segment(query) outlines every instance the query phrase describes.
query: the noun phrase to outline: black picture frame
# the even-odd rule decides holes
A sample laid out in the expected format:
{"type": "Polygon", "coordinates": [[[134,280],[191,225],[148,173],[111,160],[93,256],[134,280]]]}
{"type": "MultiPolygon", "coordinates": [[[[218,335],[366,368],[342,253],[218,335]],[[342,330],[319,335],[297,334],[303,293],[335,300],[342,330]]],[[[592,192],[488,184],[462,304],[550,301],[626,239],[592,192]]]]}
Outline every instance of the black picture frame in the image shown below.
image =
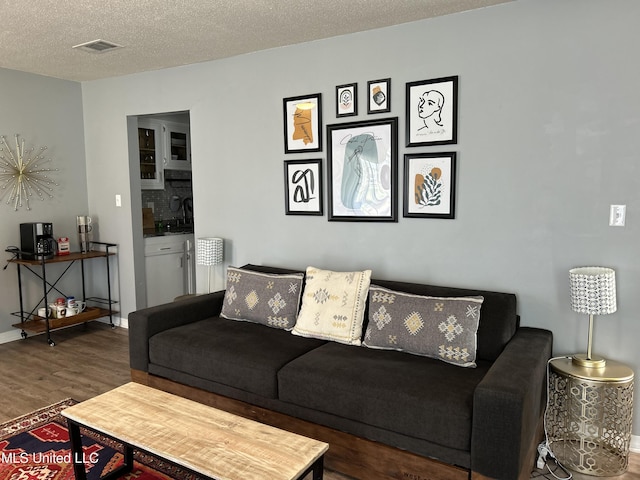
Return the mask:
{"type": "Polygon", "coordinates": [[[391,111],[391,78],[367,81],[367,110],[368,114],[387,113],[391,111]]]}
{"type": "Polygon", "coordinates": [[[294,153],[317,152],[322,151],[322,96],[321,93],[284,98],[283,100],[284,132],[284,148],[285,154],[294,153]]]}
{"type": "Polygon", "coordinates": [[[406,83],[406,146],[411,147],[453,144],[457,144],[458,92],[458,75],[427,80],[406,83]]]}
{"type": "Polygon", "coordinates": [[[398,122],[398,117],[392,117],[383,119],[327,125],[328,171],[328,221],[397,222],[398,122]]]}
{"type": "Polygon", "coordinates": [[[336,86],[336,117],[339,118],[343,117],[356,116],[358,112],[357,83],[340,85],[336,86]]]}
{"type": "Polygon", "coordinates": [[[429,153],[404,154],[403,207],[403,217],[455,219],[456,189],[456,152],[429,152],[429,153]]]}
{"type": "Polygon", "coordinates": [[[307,160],[284,160],[285,189],[285,211],[286,215],[303,215],[322,216],[324,203],[323,194],[323,186],[322,163],[322,159],[311,159],[307,160]]]}

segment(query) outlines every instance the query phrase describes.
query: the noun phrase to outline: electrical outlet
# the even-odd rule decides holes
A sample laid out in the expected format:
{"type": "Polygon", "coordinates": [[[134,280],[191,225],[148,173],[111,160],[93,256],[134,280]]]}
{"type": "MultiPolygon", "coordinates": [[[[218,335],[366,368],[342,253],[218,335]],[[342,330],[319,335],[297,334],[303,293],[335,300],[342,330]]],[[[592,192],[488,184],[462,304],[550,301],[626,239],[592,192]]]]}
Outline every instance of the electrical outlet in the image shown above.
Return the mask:
{"type": "Polygon", "coordinates": [[[121,207],[122,205],[122,201],[121,196],[120,194],[116,194],[115,197],[115,203],[116,207],[121,207]]]}
{"type": "Polygon", "coordinates": [[[609,226],[618,226],[622,227],[625,226],[626,209],[626,205],[611,205],[610,208],[609,226]]]}

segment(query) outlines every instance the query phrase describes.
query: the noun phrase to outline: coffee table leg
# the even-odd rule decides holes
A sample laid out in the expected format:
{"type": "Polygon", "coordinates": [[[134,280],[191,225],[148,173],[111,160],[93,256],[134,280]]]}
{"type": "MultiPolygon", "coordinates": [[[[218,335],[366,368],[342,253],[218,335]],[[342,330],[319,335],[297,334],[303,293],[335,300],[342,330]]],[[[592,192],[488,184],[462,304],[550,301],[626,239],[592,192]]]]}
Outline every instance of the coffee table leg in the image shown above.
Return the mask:
{"type": "Polygon", "coordinates": [[[323,469],[324,471],[323,464],[323,456],[322,456],[314,463],[313,468],[313,480],[323,480],[323,469]]]}
{"type": "Polygon", "coordinates": [[[68,429],[70,437],[71,447],[71,452],[73,456],[73,464],[75,479],[78,480],[86,480],[86,473],[83,458],[83,454],[81,437],[79,425],[67,418],[68,429]]]}
{"type": "MultiPolygon", "coordinates": [[[[73,464],[75,480],[87,480],[84,460],[84,455],[79,424],[67,418],[67,422],[71,445],[71,452],[73,456],[73,464]]],[[[134,460],[133,447],[126,444],[124,446],[124,461],[122,465],[102,477],[101,480],[114,480],[120,478],[133,470],[134,460]]]]}

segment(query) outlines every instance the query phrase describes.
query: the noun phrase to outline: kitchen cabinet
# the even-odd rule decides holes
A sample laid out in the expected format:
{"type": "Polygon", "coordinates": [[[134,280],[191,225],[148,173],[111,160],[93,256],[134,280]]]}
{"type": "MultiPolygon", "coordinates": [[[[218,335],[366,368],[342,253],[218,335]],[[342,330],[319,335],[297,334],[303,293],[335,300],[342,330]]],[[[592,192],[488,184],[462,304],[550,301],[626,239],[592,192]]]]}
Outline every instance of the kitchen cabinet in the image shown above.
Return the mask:
{"type": "Polygon", "coordinates": [[[178,234],[168,235],[162,235],[145,238],[145,263],[146,285],[147,307],[172,302],[176,297],[190,293],[194,293],[195,287],[193,280],[195,273],[195,260],[192,247],[194,240],[194,234],[178,234]]]}
{"type": "Polygon", "coordinates": [[[165,148],[164,157],[164,168],[174,170],[191,170],[190,133],[188,124],[184,124],[169,122],[163,123],[164,144],[165,148]]]}
{"type": "Polygon", "coordinates": [[[160,190],[164,189],[163,168],[164,152],[162,123],[154,120],[146,119],[138,119],[138,143],[140,170],[140,177],[141,189],[146,190],[160,190]]]}

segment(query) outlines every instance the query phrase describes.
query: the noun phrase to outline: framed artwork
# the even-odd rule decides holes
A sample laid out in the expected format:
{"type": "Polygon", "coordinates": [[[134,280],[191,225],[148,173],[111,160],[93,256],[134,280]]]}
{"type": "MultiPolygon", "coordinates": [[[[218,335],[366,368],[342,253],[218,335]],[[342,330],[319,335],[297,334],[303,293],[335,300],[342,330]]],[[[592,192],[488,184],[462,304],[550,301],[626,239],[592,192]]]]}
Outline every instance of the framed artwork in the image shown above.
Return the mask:
{"type": "Polygon", "coordinates": [[[357,82],[352,84],[348,84],[336,86],[336,117],[344,117],[357,115],[357,82]]]}
{"type": "Polygon", "coordinates": [[[444,153],[434,153],[404,154],[404,192],[403,213],[404,217],[438,218],[447,219],[455,219],[456,158],[456,152],[446,152],[444,153]]]}
{"type": "Polygon", "coordinates": [[[452,144],[457,143],[457,108],[458,76],[453,76],[444,78],[406,83],[406,147],[452,144]]]}
{"type": "Polygon", "coordinates": [[[368,90],[368,114],[391,112],[391,79],[389,78],[367,82],[368,90]]]}
{"type": "Polygon", "coordinates": [[[322,151],[322,117],[321,94],[317,94],[287,98],[283,98],[284,125],[284,139],[285,153],[312,152],[322,151]]]}
{"type": "Polygon", "coordinates": [[[329,187],[328,191],[329,221],[380,221],[393,222],[397,221],[397,200],[396,187],[397,183],[398,119],[394,117],[377,120],[327,125],[328,161],[328,177],[329,187]]]}
{"type": "Polygon", "coordinates": [[[323,215],[322,161],[321,159],[314,159],[312,160],[290,160],[284,162],[285,184],[285,210],[287,215],[323,215]]]}

